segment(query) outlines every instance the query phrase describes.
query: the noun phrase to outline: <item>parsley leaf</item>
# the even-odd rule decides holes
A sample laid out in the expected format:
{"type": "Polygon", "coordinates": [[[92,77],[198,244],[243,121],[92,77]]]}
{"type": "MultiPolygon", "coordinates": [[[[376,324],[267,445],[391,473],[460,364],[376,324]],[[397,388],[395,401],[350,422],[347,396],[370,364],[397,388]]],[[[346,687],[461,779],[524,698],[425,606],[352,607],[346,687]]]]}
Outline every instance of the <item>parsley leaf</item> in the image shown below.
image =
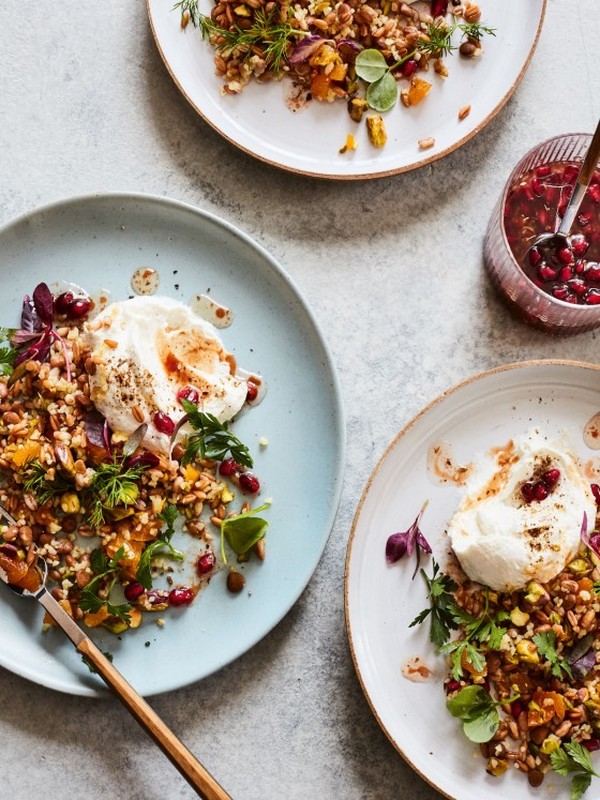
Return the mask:
{"type": "Polygon", "coordinates": [[[565,744],[550,755],[551,764],[555,772],[561,775],[572,775],[571,794],[571,800],[579,800],[591,784],[591,776],[600,777],[593,768],[589,751],[578,742],[572,741],[565,744]]]}
{"type": "Polygon", "coordinates": [[[181,402],[190,424],[194,431],[187,439],[184,454],[180,463],[185,466],[196,458],[223,461],[229,454],[237,463],[252,468],[253,462],[248,447],[228,431],[227,423],[221,423],[214,415],[205,413],[199,410],[195,404],[182,397],[181,402]]]}
{"type": "Polygon", "coordinates": [[[158,557],[169,557],[179,561],[183,561],[183,554],[172,545],[170,541],[174,533],[174,524],[178,516],[177,507],[173,504],[171,504],[157,517],[166,523],[166,528],[160,531],[157,539],[149,544],[144,550],[140,558],[136,575],[138,582],[142,584],[145,589],[152,589],[152,576],[151,571],[152,561],[158,557]]]}
{"type": "Polygon", "coordinates": [[[464,670],[463,665],[465,661],[469,663],[475,672],[482,672],[486,663],[485,657],[475,644],[471,643],[468,639],[458,639],[451,642],[447,642],[439,648],[439,653],[451,656],[451,673],[454,680],[459,680],[463,675],[464,670]]]}
{"type": "Polygon", "coordinates": [[[552,675],[558,678],[562,678],[563,674],[571,678],[573,677],[572,671],[571,667],[565,659],[559,656],[556,650],[556,635],[554,631],[542,632],[532,637],[532,640],[536,646],[540,655],[550,663],[552,675]]]}
{"type": "Polygon", "coordinates": [[[117,579],[117,574],[119,563],[125,556],[125,551],[122,545],[111,559],[97,547],[90,555],[90,566],[97,575],[83,588],[78,605],[84,611],[96,613],[106,606],[109,615],[122,619],[126,622],[130,622],[130,614],[131,606],[126,603],[114,605],[110,601],[110,596],[117,579]],[[100,598],[99,590],[105,588],[106,599],[100,598]]]}
{"type": "Polygon", "coordinates": [[[439,572],[439,566],[434,559],[432,575],[430,579],[422,568],[420,572],[427,586],[430,603],[430,607],[420,612],[410,624],[410,628],[425,621],[428,616],[430,617],[430,641],[439,648],[449,640],[450,630],[458,627],[455,617],[455,612],[457,607],[452,593],[456,590],[457,586],[449,576],[439,572]]]}

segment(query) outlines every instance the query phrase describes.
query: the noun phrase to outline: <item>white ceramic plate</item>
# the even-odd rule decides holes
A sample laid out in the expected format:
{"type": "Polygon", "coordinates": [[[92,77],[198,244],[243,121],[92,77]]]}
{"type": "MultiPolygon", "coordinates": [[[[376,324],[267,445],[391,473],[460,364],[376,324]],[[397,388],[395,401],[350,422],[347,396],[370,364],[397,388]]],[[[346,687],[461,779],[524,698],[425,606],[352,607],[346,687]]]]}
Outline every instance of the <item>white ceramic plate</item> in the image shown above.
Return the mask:
{"type": "MultiPolygon", "coordinates": [[[[454,485],[434,483],[426,464],[429,445],[443,441],[450,444],[457,464],[465,464],[535,425],[554,435],[565,431],[584,462],[599,456],[583,443],[583,425],[600,410],[600,367],[573,362],[541,361],[510,365],[475,377],[442,395],[410,422],[391,443],[369,479],[356,512],[347,555],[345,583],[346,623],[353,659],[362,688],[376,718],[394,746],[423,778],[447,797],[457,800],[553,798],[559,800],[569,800],[568,782],[549,772],[541,788],[533,790],[523,775],[512,769],[499,779],[488,776],[478,747],[470,744],[463,735],[459,722],[446,711],[442,681],[446,674],[445,659],[435,655],[428,638],[428,625],[408,628],[415,615],[428,606],[425,585],[420,576],[410,580],[414,565],[402,561],[388,567],[384,554],[388,535],[410,527],[425,499],[430,499],[420,526],[433,548],[434,557],[443,566],[448,545],[443,530],[458,505],[459,491],[454,485]],[[418,684],[403,677],[402,668],[410,660],[419,656],[434,673],[429,680],[418,684]]],[[[431,575],[431,558],[421,563],[431,575]]]]}
{"type": "MultiPolygon", "coordinates": [[[[262,160],[297,173],[327,178],[370,178],[404,172],[434,161],[454,150],[481,130],[507,101],[522,77],[535,48],[547,0],[482,0],[483,20],[497,31],[496,37],[486,36],[484,57],[470,62],[455,54],[447,59],[450,74],[445,81],[430,71],[428,78],[434,85],[427,99],[415,108],[407,109],[400,103],[384,115],[389,141],[378,150],[369,143],[364,122],[359,126],[350,119],[344,102],[326,103],[313,101],[299,111],[292,112],[286,103],[291,81],[248,85],[239,96],[226,96],[221,93],[222,80],[214,74],[213,50],[191,24],[181,30],[179,11],[173,11],[173,0],[146,0],[155,39],[166,66],[184,96],[202,117],[229,141],[262,160]],[[350,132],[357,137],[357,150],[342,155],[338,152],[350,132]],[[418,140],[435,137],[435,147],[425,151],[419,149],[418,140]],[[457,117],[458,109],[471,104],[470,115],[461,122],[457,117]]],[[[211,0],[203,0],[205,14],[213,7],[211,0]]]]}
{"type": "MultiPolygon", "coordinates": [[[[261,499],[273,497],[273,504],[268,512],[267,557],[263,564],[254,558],[245,565],[246,591],[234,596],[225,588],[225,571],[216,575],[190,608],[162,614],[166,621],[162,630],[152,620],[119,639],[105,631],[92,633],[97,645],[113,653],[115,665],[142,694],[148,695],[180,687],[210,674],[246,651],[273,628],[295,602],[314,571],[327,540],[339,499],[345,440],[339,385],[327,346],[299,290],[271,257],[239,230],[213,216],[176,201],[141,195],[104,195],[69,200],[34,211],[0,229],[0,259],[4,266],[0,318],[3,325],[17,324],[22,300],[41,281],[70,280],[93,292],[107,288],[115,300],[131,295],[130,278],[140,265],[157,269],[162,280],[158,293],[186,301],[199,292],[207,293],[234,311],[233,326],[222,331],[223,342],[236,355],[239,365],[264,375],[269,389],[263,403],[240,416],[233,428],[255,456],[255,470],[262,480],[261,499]],[[258,446],[261,435],[270,441],[266,449],[258,446]]],[[[60,631],[41,632],[42,608],[0,586],[0,665],[44,685],[74,694],[97,695],[103,684],[91,675],[60,631]]],[[[190,552],[183,570],[192,568],[193,556],[190,552]]],[[[192,549],[191,536],[178,540],[192,549]]]]}

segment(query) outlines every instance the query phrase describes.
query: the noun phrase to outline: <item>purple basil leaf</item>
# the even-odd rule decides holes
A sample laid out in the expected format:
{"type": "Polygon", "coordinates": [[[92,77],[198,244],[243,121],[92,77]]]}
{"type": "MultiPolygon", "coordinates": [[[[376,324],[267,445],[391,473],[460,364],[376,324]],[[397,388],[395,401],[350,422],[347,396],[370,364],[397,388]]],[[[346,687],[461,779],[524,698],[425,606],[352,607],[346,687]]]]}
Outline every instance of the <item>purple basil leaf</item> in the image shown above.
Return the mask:
{"type": "Polygon", "coordinates": [[[40,338],[40,330],[34,331],[28,331],[21,329],[15,332],[11,338],[11,343],[14,347],[18,347],[24,344],[26,344],[34,340],[40,338]]]}
{"type": "Polygon", "coordinates": [[[386,543],[386,552],[385,550],[386,561],[390,564],[394,563],[404,556],[407,551],[408,532],[398,532],[389,536],[386,543]]]}
{"type": "Polygon", "coordinates": [[[298,64],[307,61],[318,49],[323,43],[332,40],[327,40],[322,37],[315,35],[312,35],[305,37],[297,44],[293,48],[288,58],[289,64],[298,64]]]}
{"type": "Polygon", "coordinates": [[[343,46],[347,46],[351,50],[358,54],[364,48],[356,40],[346,38],[336,41],[336,45],[339,50],[343,46]]]}
{"type": "Polygon", "coordinates": [[[33,293],[33,304],[42,323],[46,326],[52,326],[54,314],[54,299],[46,283],[41,282],[35,289],[33,293]]]}
{"type": "Polygon", "coordinates": [[[21,317],[21,329],[28,332],[41,332],[43,326],[39,318],[36,310],[28,294],[24,296],[21,317]]]}
{"type": "Polygon", "coordinates": [[[431,547],[422,533],[419,529],[417,529],[416,542],[418,547],[430,555],[433,552],[431,547]]]}
{"type": "Polygon", "coordinates": [[[589,634],[577,644],[573,650],[570,657],[568,658],[568,662],[572,667],[576,677],[583,678],[587,675],[596,664],[596,651],[592,648],[593,638],[593,634],[589,634]],[[587,643],[588,647],[582,655],[577,653],[585,648],[579,646],[580,643],[587,643]]]}
{"type": "Polygon", "coordinates": [[[151,468],[157,467],[159,464],[159,458],[153,453],[149,451],[143,451],[143,452],[133,455],[125,459],[122,466],[127,469],[141,466],[151,468]]]}
{"type": "Polygon", "coordinates": [[[112,453],[111,440],[111,430],[108,424],[107,420],[104,421],[103,429],[102,433],[103,437],[104,446],[108,453],[112,453]]]}
{"type": "Polygon", "coordinates": [[[106,442],[104,436],[104,429],[106,421],[102,414],[97,411],[92,411],[85,415],[85,430],[87,441],[94,446],[106,450],[106,442]]]}

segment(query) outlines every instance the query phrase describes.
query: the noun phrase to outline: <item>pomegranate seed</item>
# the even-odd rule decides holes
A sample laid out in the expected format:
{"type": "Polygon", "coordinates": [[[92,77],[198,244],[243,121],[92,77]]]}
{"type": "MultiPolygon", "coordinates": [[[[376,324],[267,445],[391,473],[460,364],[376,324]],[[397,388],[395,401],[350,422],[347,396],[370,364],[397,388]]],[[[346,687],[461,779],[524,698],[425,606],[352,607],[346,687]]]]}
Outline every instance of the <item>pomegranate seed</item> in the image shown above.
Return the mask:
{"type": "Polygon", "coordinates": [[[541,226],[545,229],[548,224],[549,220],[548,212],[544,209],[539,209],[537,216],[538,220],[541,226]]]}
{"type": "Polygon", "coordinates": [[[74,300],[74,296],[72,292],[64,292],[57,297],[55,301],[55,308],[57,313],[65,315],[68,314],[70,307],[74,300]]]}
{"type": "Polygon", "coordinates": [[[541,182],[538,177],[531,178],[530,184],[533,191],[536,195],[541,196],[543,193],[543,187],[541,182]]]}
{"type": "Polygon", "coordinates": [[[584,272],[585,266],[586,261],[585,263],[583,260],[579,260],[575,262],[574,270],[576,274],[581,274],[584,272]]]}
{"type": "Polygon", "coordinates": [[[134,582],[125,587],[124,592],[125,597],[129,602],[133,602],[139,598],[143,594],[145,590],[144,586],[138,582],[134,582]]]}
{"type": "Polygon", "coordinates": [[[600,739],[590,739],[582,741],[583,746],[589,751],[592,752],[600,750],[600,739]]]}
{"type": "Polygon", "coordinates": [[[215,565],[216,561],[215,557],[213,553],[209,551],[203,554],[197,559],[196,566],[196,570],[198,575],[202,576],[207,574],[212,571],[215,565]]]}
{"type": "Polygon", "coordinates": [[[519,700],[515,700],[510,704],[511,714],[515,720],[518,718],[522,712],[526,710],[524,703],[519,700]]]}
{"type": "Polygon", "coordinates": [[[400,70],[404,77],[411,77],[416,71],[418,66],[418,62],[414,59],[411,58],[402,64],[400,70]]]}
{"type": "Polygon", "coordinates": [[[593,217],[591,213],[580,213],[577,217],[578,222],[581,227],[585,227],[591,223],[593,217]]]}
{"type": "Polygon", "coordinates": [[[538,276],[541,280],[546,282],[551,281],[556,279],[558,272],[547,264],[544,264],[538,268],[538,276]]]}
{"type": "Polygon", "coordinates": [[[561,281],[569,281],[573,276],[573,269],[568,266],[564,266],[558,271],[558,276],[561,281]]]}
{"type": "Polygon", "coordinates": [[[600,204],[600,184],[592,184],[588,189],[588,195],[592,200],[595,204],[600,204]]]}
{"type": "Polygon", "coordinates": [[[239,484],[241,489],[245,492],[252,494],[256,494],[260,489],[260,483],[257,477],[253,473],[249,472],[242,472],[239,476],[239,484]]]}
{"type": "Polygon", "coordinates": [[[73,300],[68,309],[67,316],[73,318],[80,318],[86,315],[89,311],[91,307],[91,302],[88,298],[78,297],[73,300]]]}
{"type": "Polygon", "coordinates": [[[536,170],[536,175],[541,178],[549,176],[551,173],[551,167],[548,165],[540,165],[536,170]]]}
{"type": "Polygon", "coordinates": [[[529,250],[528,256],[530,265],[536,267],[541,263],[542,259],[542,255],[537,247],[534,247],[529,250]]]}
{"type": "Polygon", "coordinates": [[[534,498],[538,501],[542,501],[548,497],[549,493],[548,487],[543,483],[539,482],[534,485],[534,498]]]}
{"type": "Polygon", "coordinates": [[[16,546],[8,543],[3,543],[0,547],[0,553],[14,560],[18,560],[18,550],[16,546]]]}
{"type": "Polygon", "coordinates": [[[556,256],[562,263],[567,264],[571,264],[573,261],[573,254],[570,248],[565,246],[557,250],[556,256]]]}
{"type": "Polygon", "coordinates": [[[600,290],[592,288],[587,293],[584,297],[585,303],[589,305],[595,305],[600,304],[600,290]]]}
{"type": "Polygon", "coordinates": [[[585,281],[579,278],[575,278],[568,281],[568,285],[571,291],[578,295],[583,295],[587,291],[588,287],[585,281]]]}
{"type": "Polygon", "coordinates": [[[582,235],[576,235],[571,238],[571,247],[573,254],[577,257],[583,256],[589,247],[589,243],[586,238],[582,235]]]}
{"type": "Polygon", "coordinates": [[[254,401],[258,395],[258,386],[253,381],[249,380],[247,382],[247,389],[246,402],[250,403],[254,401]]]}
{"type": "Polygon", "coordinates": [[[572,165],[565,165],[563,172],[563,177],[567,183],[574,183],[577,178],[579,174],[579,168],[572,165]]]}
{"type": "Polygon", "coordinates": [[[177,393],[177,398],[180,402],[183,398],[195,404],[199,403],[200,396],[198,390],[191,386],[187,386],[180,389],[177,393]]]}
{"type": "Polygon", "coordinates": [[[221,462],[219,469],[220,474],[227,477],[232,475],[240,471],[240,467],[238,463],[232,458],[228,458],[221,462]]]}
{"type": "Polygon", "coordinates": [[[563,284],[559,284],[552,289],[552,293],[554,297],[560,300],[566,300],[570,293],[567,286],[563,284]]]}
{"type": "Polygon", "coordinates": [[[596,262],[589,262],[584,274],[587,281],[600,281],[600,265],[596,262]]]}
{"type": "Polygon", "coordinates": [[[433,17],[446,16],[448,9],[449,0],[431,0],[431,8],[430,12],[433,17]]]}
{"type": "Polygon", "coordinates": [[[552,468],[544,472],[542,476],[542,480],[545,485],[550,489],[554,488],[558,482],[561,476],[560,470],[556,468],[552,468]]]}
{"type": "Polygon", "coordinates": [[[176,607],[185,606],[191,604],[194,599],[194,593],[192,589],[188,587],[179,587],[170,591],[168,596],[169,604],[176,607]]]}
{"type": "Polygon", "coordinates": [[[445,687],[446,693],[450,693],[458,690],[462,687],[459,681],[450,679],[446,684],[445,687]]]}
{"type": "Polygon", "coordinates": [[[531,503],[535,498],[535,484],[529,482],[521,485],[521,493],[524,499],[527,503],[531,503]]]}
{"type": "Polygon", "coordinates": [[[172,434],[175,428],[175,423],[166,413],[159,411],[153,415],[153,423],[156,429],[160,432],[168,435],[172,434]]]}
{"type": "Polygon", "coordinates": [[[591,490],[597,505],[600,505],[600,485],[596,484],[597,483],[593,483],[589,486],[591,486],[591,490]]]}

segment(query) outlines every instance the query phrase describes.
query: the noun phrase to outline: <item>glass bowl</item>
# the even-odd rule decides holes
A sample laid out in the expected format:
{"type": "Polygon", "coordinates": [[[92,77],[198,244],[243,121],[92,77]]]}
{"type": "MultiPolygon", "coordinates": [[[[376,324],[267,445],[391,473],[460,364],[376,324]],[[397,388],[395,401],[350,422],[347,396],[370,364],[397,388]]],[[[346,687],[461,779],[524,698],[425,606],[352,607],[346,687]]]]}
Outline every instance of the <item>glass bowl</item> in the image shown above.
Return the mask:
{"type": "MultiPolygon", "coordinates": [[[[508,240],[505,224],[505,209],[511,188],[521,177],[541,167],[540,174],[559,162],[582,162],[591,141],[591,134],[573,133],[558,136],[541,143],[528,152],[515,166],[493,211],[488,225],[484,241],[484,263],[494,285],[511,310],[522,320],[547,333],[565,335],[580,333],[600,326],[600,304],[588,305],[560,300],[541,288],[543,282],[529,278],[515,258],[508,240]]],[[[591,232],[597,243],[600,238],[600,204],[590,198],[588,189],[588,197],[583,201],[582,209],[591,203],[594,211],[592,221],[586,231],[591,232]]],[[[528,232],[532,238],[545,229],[541,227],[534,233],[530,228],[528,232]]],[[[547,224],[548,231],[554,223],[552,219],[547,224]]],[[[560,202],[566,205],[566,198],[560,202]]]]}

